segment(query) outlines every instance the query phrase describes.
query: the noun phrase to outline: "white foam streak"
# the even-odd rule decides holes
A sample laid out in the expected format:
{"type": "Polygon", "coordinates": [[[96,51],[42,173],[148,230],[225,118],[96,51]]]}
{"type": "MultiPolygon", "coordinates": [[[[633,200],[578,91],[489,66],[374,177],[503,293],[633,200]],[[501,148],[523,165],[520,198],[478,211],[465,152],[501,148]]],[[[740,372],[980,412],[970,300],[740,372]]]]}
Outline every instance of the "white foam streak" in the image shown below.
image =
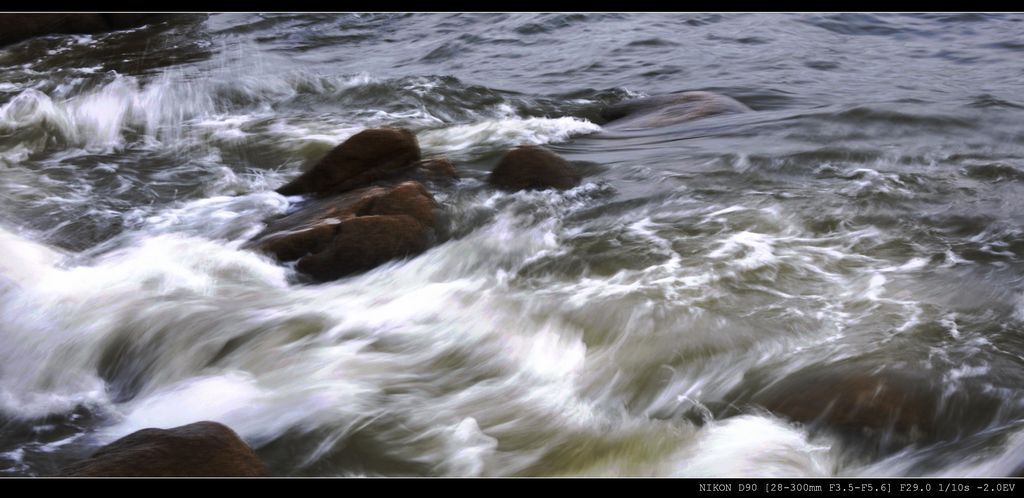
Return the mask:
{"type": "Polygon", "coordinates": [[[29,283],[50,269],[66,256],[60,251],[32,241],[0,227],[0,251],[4,255],[0,260],[0,282],[5,279],[21,284],[29,283]]]}
{"type": "Polygon", "coordinates": [[[432,152],[442,152],[457,158],[469,158],[501,146],[534,145],[562,142],[571,137],[594,133],[601,130],[600,126],[585,120],[573,117],[549,118],[525,118],[512,117],[503,119],[487,120],[473,124],[452,126],[440,129],[426,131],[419,134],[420,145],[426,150],[432,152]]]}
{"type": "Polygon", "coordinates": [[[740,270],[749,270],[773,264],[778,259],[773,252],[772,236],[744,231],[732,235],[716,249],[707,255],[711,258],[722,258],[727,257],[733,260],[730,264],[740,270]]]}
{"type": "Polygon", "coordinates": [[[777,420],[759,416],[745,415],[711,423],[698,433],[696,441],[682,452],[674,474],[683,477],[824,477],[832,475],[836,464],[830,453],[830,446],[812,443],[806,434],[777,420]]]}

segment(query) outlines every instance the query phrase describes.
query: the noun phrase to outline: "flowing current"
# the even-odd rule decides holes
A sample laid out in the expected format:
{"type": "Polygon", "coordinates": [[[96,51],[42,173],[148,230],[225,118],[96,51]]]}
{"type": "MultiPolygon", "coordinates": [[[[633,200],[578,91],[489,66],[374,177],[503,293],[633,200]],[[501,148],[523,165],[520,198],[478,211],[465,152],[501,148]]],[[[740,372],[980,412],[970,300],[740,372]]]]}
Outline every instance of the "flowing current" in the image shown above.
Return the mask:
{"type": "Polygon", "coordinates": [[[214,419],[239,432],[277,475],[612,476],[998,476],[1021,474],[1024,463],[1024,18],[1020,15],[544,14],[182,15],[123,32],[39,37],[0,50],[0,476],[48,475],[134,430],[214,419]],[[419,256],[327,284],[300,284],[291,268],[241,246],[297,200],[273,192],[360,129],[397,125],[414,131],[426,155],[447,155],[462,175],[457,184],[436,191],[449,237],[419,256]],[[735,97],[757,112],[627,133],[606,129],[600,109],[630,98],[704,89],[735,97]],[[570,191],[499,192],[485,178],[505,151],[518,144],[542,144],[582,167],[584,182],[570,191]]]}

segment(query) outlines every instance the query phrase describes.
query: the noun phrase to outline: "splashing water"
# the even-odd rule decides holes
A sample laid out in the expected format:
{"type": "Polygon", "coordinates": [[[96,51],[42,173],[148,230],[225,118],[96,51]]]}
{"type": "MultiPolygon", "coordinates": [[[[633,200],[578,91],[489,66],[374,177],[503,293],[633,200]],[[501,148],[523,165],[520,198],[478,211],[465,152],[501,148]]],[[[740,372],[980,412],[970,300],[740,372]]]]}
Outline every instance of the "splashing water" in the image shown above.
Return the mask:
{"type": "Polygon", "coordinates": [[[279,475],[541,475],[746,476],[1009,475],[1020,472],[1023,370],[1024,136],[1012,60],[1018,15],[996,15],[973,20],[951,16],[743,15],[239,15],[183,16],[127,32],[42,38],[0,49],[0,284],[0,474],[46,475],[131,431],[214,419],[235,429],[279,475]],[[376,126],[404,126],[415,132],[425,154],[453,158],[462,180],[434,189],[451,237],[416,258],[392,261],[367,273],[320,285],[298,284],[293,270],[242,246],[297,201],[272,192],[348,136],[376,126]],[[629,98],[691,89],[713,90],[738,98],[758,112],[629,133],[604,128],[600,109],[629,98]],[[496,192],[484,180],[504,150],[519,144],[544,144],[584,170],[583,184],[566,192],[496,192]]]}

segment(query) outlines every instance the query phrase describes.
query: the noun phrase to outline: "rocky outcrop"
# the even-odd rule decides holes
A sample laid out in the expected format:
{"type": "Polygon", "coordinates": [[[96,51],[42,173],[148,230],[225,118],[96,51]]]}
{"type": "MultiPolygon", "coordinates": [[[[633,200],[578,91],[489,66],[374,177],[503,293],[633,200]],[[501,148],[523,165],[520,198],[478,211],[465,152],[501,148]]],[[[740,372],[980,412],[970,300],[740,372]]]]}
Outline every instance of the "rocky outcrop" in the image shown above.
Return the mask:
{"type": "Polygon", "coordinates": [[[611,129],[652,128],[673,125],[719,115],[742,113],[752,111],[749,107],[732,98],[711,92],[695,91],[675,94],[636,99],[609,106],[602,111],[602,118],[610,121],[604,126],[611,129]]]}
{"type": "Polygon", "coordinates": [[[168,429],[143,429],[115,441],[103,447],[89,458],[65,468],[61,474],[68,477],[254,477],[269,476],[268,469],[251,448],[231,429],[219,423],[206,421],[168,429]]]}
{"type": "Polygon", "coordinates": [[[367,271],[391,260],[417,255],[425,251],[432,243],[431,231],[412,216],[402,215],[378,216],[378,215],[352,218],[337,224],[336,229],[329,240],[325,242],[323,250],[299,259],[296,266],[298,270],[320,281],[327,281],[367,271]]]}
{"type": "Polygon", "coordinates": [[[489,176],[489,182],[496,187],[507,191],[552,189],[564,190],[572,188],[579,184],[580,176],[573,166],[564,159],[543,147],[535,146],[520,146],[507,153],[501,160],[489,176]]]}
{"type": "Polygon", "coordinates": [[[55,34],[87,34],[128,28],[142,25],[152,20],[156,14],[150,13],[112,13],[108,14],[96,13],[9,13],[0,15],[0,46],[18,42],[32,37],[55,34]]]}
{"type": "Polygon", "coordinates": [[[422,159],[415,135],[404,129],[385,128],[361,131],[333,149],[310,170],[278,190],[282,195],[306,195],[313,198],[298,204],[296,210],[268,223],[267,228],[244,246],[268,254],[283,262],[294,262],[298,271],[317,281],[329,281],[369,270],[388,261],[420,254],[430,247],[438,237],[435,230],[437,202],[421,182],[434,183],[451,182],[458,177],[453,164],[445,158],[422,159]]]}
{"type": "Polygon", "coordinates": [[[420,160],[420,149],[415,136],[410,130],[390,128],[364,130],[351,137],[343,143],[333,149],[311,169],[277,190],[281,195],[302,195],[325,196],[341,193],[379,181],[398,177],[404,173],[410,173],[420,160]]]}
{"type": "Polygon", "coordinates": [[[296,269],[318,281],[327,281],[369,270],[390,260],[417,255],[428,249],[436,237],[434,232],[436,203],[433,197],[419,182],[409,181],[393,187],[366,187],[331,197],[311,201],[295,212],[273,221],[247,247],[271,254],[280,261],[297,261],[296,269]]]}
{"type": "Polygon", "coordinates": [[[795,421],[856,433],[867,431],[893,432],[898,434],[927,433],[933,429],[937,397],[927,386],[921,384],[927,380],[910,375],[890,372],[870,372],[847,368],[821,369],[815,368],[796,373],[763,390],[754,397],[754,401],[775,413],[795,421]]]}
{"type": "Polygon", "coordinates": [[[958,389],[952,392],[930,371],[897,366],[881,366],[876,363],[850,359],[835,363],[804,368],[757,390],[748,397],[733,398],[740,405],[751,403],[765,408],[775,414],[804,425],[813,432],[825,431],[844,440],[847,446],[862,448],[870,454],[886,454],[912,444],[930,444],[958,439],[962,435],[1003,423],[1003,400],[996,394],[982,390],[958,389]]]}

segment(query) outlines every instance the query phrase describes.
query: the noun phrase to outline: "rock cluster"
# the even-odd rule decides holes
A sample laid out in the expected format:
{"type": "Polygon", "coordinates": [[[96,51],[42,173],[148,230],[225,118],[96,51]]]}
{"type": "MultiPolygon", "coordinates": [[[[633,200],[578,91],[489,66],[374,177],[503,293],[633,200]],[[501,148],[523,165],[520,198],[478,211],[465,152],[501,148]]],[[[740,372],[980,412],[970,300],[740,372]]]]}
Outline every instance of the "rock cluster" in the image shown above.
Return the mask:
{"type": "MultiPolygon", "coordinates": [[[[365,129],[333,149],[310,169],[276,191],[281,195],[310,197],[297,211],[270,221],[266,229],[249,242],[248,247],[270,254],[284,262],[295,262],[298,271],[317,281],[328,281],[369,270],[393,259],[415,256],[425,251],[436,242],[437,204],[422,182],[457,178],[454,165],[445,158],[423,160],[416,136],[408,130],[393,128],[365,129]]],[[[699,119],[715,115],[750,111],[746,106],[728,97],[707,92],[688,92],[680,94],[634,100],[608,107],[603,114],[613,125],[654,127],[699,119]]],[[[508,151],[486,179],[493,187],[507,191],[556,189],[567,190],[580,184],[581,174],[574,165],[543,146],[523,145],[508,151]]]]}
{"type": "MultiPolygon", "coordinates": [[[[283,262],[295,262],[296,270],[316,281],[328,281],[363,272],[398,258],[412,257],[427,250],[437,239],[439,205],[425,185],[457,179],[456,167],[446,158],[423,159],[415,134],[405,129],[381,128],[361,131],[330,151],[310,169],[276,191],[282,195],[305,197],[292,212],[268,221],[266,228],[247,243],[247,248],[266,253],[283,262]]],[[[108,444],[87,459],[64,468],[61,475],[79,477],[118,476],[173,477],[234,476],[245,477],[268,476],[268,468],[235,432],[220,423],[205,421],[169,429],[147,428],[108,444]]],[[[830,416],[834,425],[855,427],[888,425],[902,429],[915,428],[929,421],[921,412],[927,404],[913,390],[874,379],[838,378],[825,382],[778,386],[756,393],[754,401],[777,413],[807,424],[830,416]],[[846,398],[828,396],[842,390],[846,398]]],[[[580,184],[581,174],[571,163],[544,147],[529,145],[513,148],[502,157],[487,179],[490,185],[504,191],[570,189],[580,184]]],[[[744,112],[750,109],[727,97],[701,92],[690,93],[627,102],[607,109],[605,117],[615,123],[631,126],[660,126],[725,113],[744,112]]],[[[109,14],[25,15],[37,32],[44,23],[52,33],[81,32],[142,20],[109,14]]],[[[0,31],[17,16],[0,17],[0,31]]]]}
{"type": "MultiPolygon", "coordinates": [[[[381,128],[364,130],[331,150],[309,170],[277,190],[282,195],[308,197],[295,211],[268,222],[266,229],[249,241],[246,247],[272,255],[281,262],[294,262],[298,271],[316,281],[328,281],[367,271],[391,260],[414,256],[428,250],[437,240],[437,203],[423,183],[456,179],[457,175],[453,164],[445,158],[423,159],[415,134],[405,129],[381,128]]],[[[552,188],[562,190],[577,186],[581,178],[570,163],[548,150],[535,146],[521,146],[507,153],[489,177],[489,182],[495,187],[509,191],[552,188]]]]}

